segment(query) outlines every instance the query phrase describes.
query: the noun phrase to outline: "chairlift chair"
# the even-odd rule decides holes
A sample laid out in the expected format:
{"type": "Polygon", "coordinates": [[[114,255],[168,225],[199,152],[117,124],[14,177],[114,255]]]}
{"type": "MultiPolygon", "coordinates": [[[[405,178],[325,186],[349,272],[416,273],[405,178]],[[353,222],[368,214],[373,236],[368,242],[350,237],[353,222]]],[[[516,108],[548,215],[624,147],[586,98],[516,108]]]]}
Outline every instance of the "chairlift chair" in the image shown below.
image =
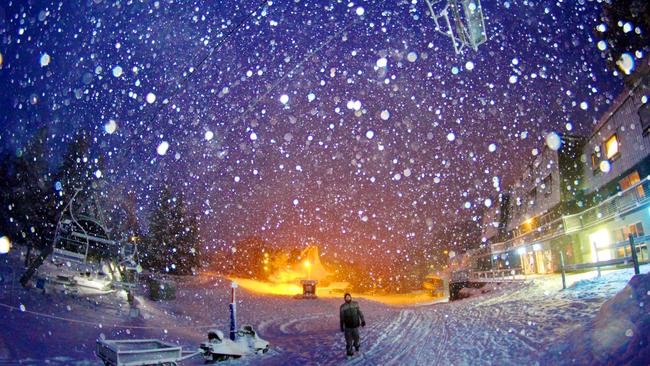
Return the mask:
{"type": "Polygon", "coordinates": [[[102,259],[103,258],[118,258],[120,244],[109,237],[109,231],[100,219],[86,214],[76,214],[75,207],[80,190],[77,190],[63,210],[57,223],[53,247],[52,257],[54,261],[88,264],[90,258],[102,259]]]}
{"type": "Polygon", "coordinates": [[[482,8],[480,0],[425,0],[428,6],[431,17],[435,24],[435,30],[451,39],[456,54],[461,54],[466,46],[477,52],[479,46],[487,41],[487,37],[482,8]]]}
{"type": "Polygon", "coordinates": [[[56,228],[54,239],[51,246],[46,247],[41,253],[29,266],[21,277],[20,281],[23,286],[27,286],[28,282],[38,269],[51,254],[54,263],[66,269],[62,273],[71,270],[86,277],[92,277],[105,278],[108,274],[113,287],[132,289],[137,281],[137,273],[139,269],[136,258],[137,248],[135,243],[124,245],[117,241],[111,239],[110,232],[105,225],[96,197],[83,201],[79,197],[81,190],[78,188],[61,212],[56,228]]]}

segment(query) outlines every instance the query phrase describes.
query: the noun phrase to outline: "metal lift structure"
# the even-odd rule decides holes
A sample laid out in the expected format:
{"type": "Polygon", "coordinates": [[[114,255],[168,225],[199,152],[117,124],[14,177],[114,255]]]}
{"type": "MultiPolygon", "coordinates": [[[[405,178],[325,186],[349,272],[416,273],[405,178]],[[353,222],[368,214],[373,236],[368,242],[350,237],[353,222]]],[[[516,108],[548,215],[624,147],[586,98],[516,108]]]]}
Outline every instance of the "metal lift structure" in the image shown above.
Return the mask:
{"type": "MultiPolygon", "coordinates": [[[[78,276],[89,278],[93,275],[102,274],[110,281],[112,287],[117,287],[129,290],[133,286],[137,276],[138,265],[136,260],[137,254],[137,248],[136,243],[122,243],[111,238],[109,229],[105,225],[97,197],[93,194],[84,195],[82,189],[77,189],[60,214],[52,244],[43,250],[40,254],[30,265],[19,281],[25,287],[40,266],[51,256],[52,262],[59,267],[78,276]]],[[[59,278],[70,277],[59,274],[59,278]]]]}
{"type": "Polygon", "coordinates": [[[484,20],[483,12],[480,0],[425,0],[429,9],[430,15],[434,22],[436,31],[446,36],[451,39],[453,44],[455,53],[460,54],[468,47],[477,52],[479,46],[487,41],[487,35],[484,20]]]}

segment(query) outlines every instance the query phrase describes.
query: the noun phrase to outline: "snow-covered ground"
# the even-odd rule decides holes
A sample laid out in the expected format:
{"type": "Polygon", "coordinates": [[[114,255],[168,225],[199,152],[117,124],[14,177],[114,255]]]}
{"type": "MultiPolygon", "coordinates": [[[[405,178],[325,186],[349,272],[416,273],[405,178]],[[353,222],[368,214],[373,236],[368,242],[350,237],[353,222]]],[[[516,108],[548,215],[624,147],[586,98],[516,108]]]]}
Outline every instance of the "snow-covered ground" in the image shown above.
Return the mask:
{"type": "MultiPolygon", "coordinates": [[[[602,304],[623,289],[634,273],[632,269],[604,271],[603,276],[597,279],[594,272],[569,277],[569,289],[562,291],[560,276],[548,276],[531,278],[521,283],[504,285],[482,295],[455,302],[413,307],[395,307],[359,298],[368,326],[361,331],[363,356],[345,361],[343,336],[338,329],[339,299],[299,300],[277,296],[265,296],[239,291],[238,318],[241,324],[251,323],[261,336],[271,342],[272,350],[263,356],[229,362],[225,364],[298,365],[307,364],[340,364],[474,365],[553,364],[580,362],[571,352],[587,329],[597,329],[594,318],[602,304]]],[[[192,351],[204,339],[207,329],[215,326],[225,331],[228,327],[229,282],[221,278],[205,276],[180,281],[176,301],[153,302],[141,296],[137,298],[142,314],[141,318],[129,319],[127,306],[113,295],[71,296],[60,294],[41,294],[35,290],[11,289],[12,270],[6,257],[1,259],[0,328],[0,364],[100,365],[93,353],[96,338],[157,338],[180,344],[192,351]]],[[[183,365],[203,365],[201,358],[196,358],[183,365]]],[[[650,266],[642,266],[642,273],[648,273],[650,266]]],[[[641,314],[648,315],[646,306],[641,314]]]]}

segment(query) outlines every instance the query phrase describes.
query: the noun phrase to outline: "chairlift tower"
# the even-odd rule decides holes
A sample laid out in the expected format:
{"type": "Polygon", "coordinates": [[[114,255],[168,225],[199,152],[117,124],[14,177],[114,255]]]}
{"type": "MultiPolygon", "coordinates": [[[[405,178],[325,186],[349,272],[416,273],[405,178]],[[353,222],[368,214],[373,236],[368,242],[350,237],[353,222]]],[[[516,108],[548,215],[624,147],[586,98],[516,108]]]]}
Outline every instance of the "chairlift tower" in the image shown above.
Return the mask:
{"type": "Polygon", "coordinates": [[[487,41],[487,37],[482,8],[480,0],[425,0],[428,6],[431,17],[434,22],[436,31],[450,38],[452,41],[454,48],[456,54],[462,54],[466,46],[477,52],[479,46],[487,41]]]}

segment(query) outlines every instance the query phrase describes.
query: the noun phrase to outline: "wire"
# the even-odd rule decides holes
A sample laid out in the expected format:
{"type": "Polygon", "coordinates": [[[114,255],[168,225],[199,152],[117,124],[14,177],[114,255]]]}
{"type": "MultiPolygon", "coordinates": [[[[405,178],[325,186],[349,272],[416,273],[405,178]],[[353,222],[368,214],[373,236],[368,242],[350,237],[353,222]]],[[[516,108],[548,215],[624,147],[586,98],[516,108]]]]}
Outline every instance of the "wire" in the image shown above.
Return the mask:
{"type": "Polygon", "coordinates": [[[225,34],[225,36],[214,46],[210,50],[207,54],[198,61],[194,66],[190,67],[189,72],[177,83],[175,88],[171,95],[167,96],[156,110],[150,120],[150,123],[154,122],[163,108],[165,108],[171,99],[179,93],[187,82],[203,65],[214,53],[216,51],[220,49],[232,35],[258,11],[266,4],[268,0],[262,0],[255,9],[247,14],[238,24],[225,34]]]}
{"type": "Polygon", "coordinates": [[[252,104],[248,106],[245,112],[238,118],[236,118],[233,124],[245,118],[257,105],[261,100],[266,98],[282,81],[293,74],[297,70],[306,62],[310,60],[313,56],[320,52],[324,47],[328,45],[336,38],[341,34],[349,29],[352,25],[356,23],[359,17],[357,17],[348,23],[344,28],[340,30],[318,47],[305,56],[305,57],[288,72],[281,77],[261,96],[255,100],[252,104]]]}
{"type": "Polygon", "coordinates": [[[26,310],[6,304],[0,302],[0,307],[6,308],[6,309],[19,311],[19,312],[32,315],[39,317],[64,321],[78,324],[91,325],[97,327],[135,329],[163,330],[170,329],[202,329],[217,328],[219,325],[195,326],[179,326],[171,323],[169,327],[138,326],[118,324],[107,325],[101,323],[68,318],[53,315],[49,314],[26,310]]]}

